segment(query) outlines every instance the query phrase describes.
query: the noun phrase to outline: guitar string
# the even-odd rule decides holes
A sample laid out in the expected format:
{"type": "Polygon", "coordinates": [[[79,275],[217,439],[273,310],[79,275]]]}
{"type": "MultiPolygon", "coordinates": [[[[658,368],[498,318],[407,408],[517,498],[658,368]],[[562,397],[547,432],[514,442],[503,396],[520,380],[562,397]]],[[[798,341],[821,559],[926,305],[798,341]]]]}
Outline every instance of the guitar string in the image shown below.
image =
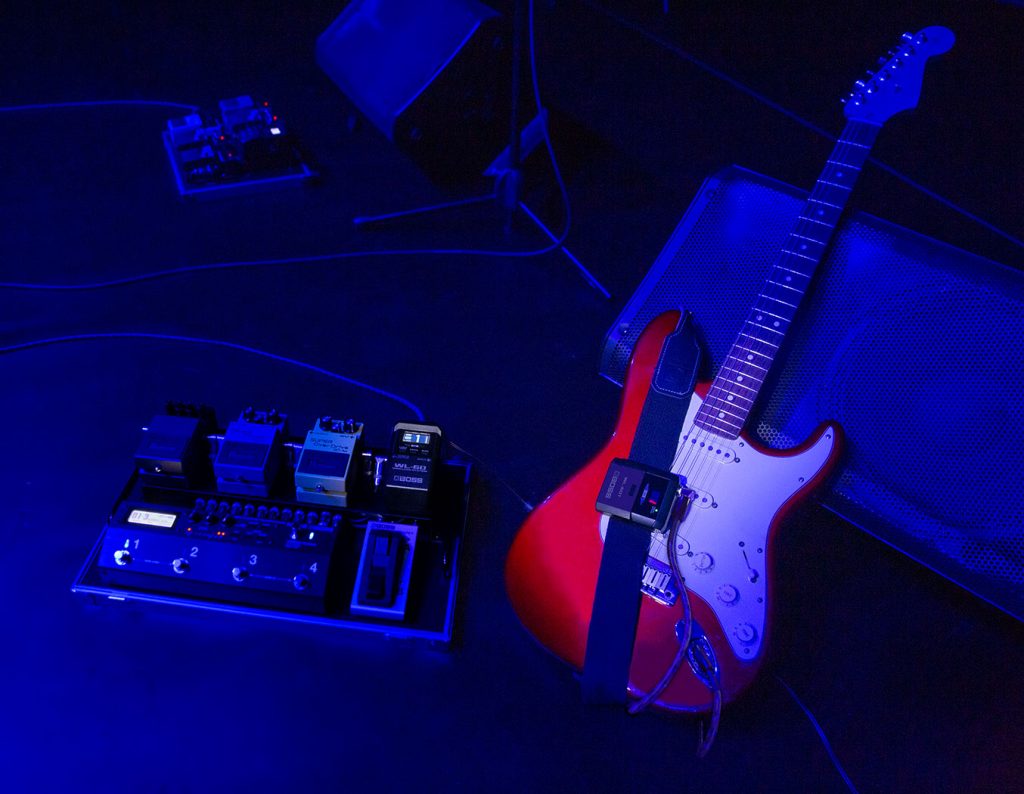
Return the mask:
{"type": "MultiPolygon", "coordinates": [[[[704,432],[694,432],[694,426],[698,426],[695,421],[683,438],[689,440],[689,444],[684,440],[682,445],[686,448],[681,457],[677,451],[677,460],[673,461],[673,471],[677,470],[681,473],[686,472],[688,483],[691,487],[707,489],[706,473],[709,466],[718,466],[722,465],[711,452],[711,448],[719,449],[718,438],[725,438],[707,427],[701,428],[704,432]],[[690,465],[691,454],[701,454],[695,465],[690,465]],[[713,447],[705,447],[710,440],[715,440],[713,447]]],[[[728,379],[726,373],[731,372],[737,375],[741,372],[740,368],[730,364],[728,357],[720,369],[719,374],[708,393],[702,407],[706,416],[710,415],[714,426],[714,413],[730,403],[722,399],[721,393],[725,389],[713,387],[722,378],[728,379]]],[[[865,147],[863,142],[856,140],[865,128],[854,127],[851,123],[833,151],[832,161],[846,163],[848,156],[852,154],[853,147],[865,147]]],[[[765,310],[764,301],[773,299],[772,285],[768,283],[749,313],[747,323],[759,316],[763,318],[765,310]]],[[[764,344],[748,338],[747,343],[752,353],[771,358],[774,364],[774,357],[764,344]]],[[[784,255],[781,251],[779,257],[770,269],[767,277],[769,281],[775,276],[779,275],[779,263],[784,255]]],[[[810,222],[801,218],[794,224],[794,232],[804,231],[810,233],[808,229],[810,222]]],[[[816,195],[821,196],[822,192],[817,182],[811,194],[811,199],[816,195]]],[[[743,329],[737,337],[734,347],[738,344],[748,326],[744,324],[743,329]]],[[[828,174],[829,169],[825,168],[818,182],[828,174]]],[[[668,553],[677,554],[678,548],[671,548],[668,553]]],[[[683,531],[684,539],[688,533],[688,528],[683,531]]],[[[808,286],[813,271],[808,276],[808,286]]],[[[736,442],[741,443],[737,434],[736,442]]],[[[787,320],[787,330],[791,322],[787,320]]],[[[836,224],[840,216],[836,216],[836,224]]]]}
{"type": "MultiPolygon", "coordinates": [[[[686,475],[687,485],[703,492],[714,502],[711,488],[723,464],[710,453],[712,448],[719,449],[723,440],[727,449],[730,441],[739,444],[739,433],[735,439],[722,436],[710,429],[697,424],[698,412],[687,430],[681,434],[681,443],[670,467],[671,471],[686,475]],[[713,445],[707,445],[710,440],[716,441],[713,445]]],[[[878,128],[866,126],[857,126],[850,122],[833,149],[828,165],[823,170],[808,198],[808,202],[816,197],[823,198],[826,191],[820,188],[822,180],[830,175],[829,170],[844,166],[860,168],[847,161],[857,148],[863,148],[869,151],[878,128]]],[[[674,561],[675,576],[679,579],[679,538],[686,540],[696,521],[696,516],[688,522],[684,519],[681,525],[675,529],[671,539],[657,535],[653,536],[654,545],[663,547],[670,564],[674,561]]],[[[706,413],[710,414],[730,403],[723,400],[719,390],[714,388],[715,383],[729,371],[739,375],[742,370],[729,364],[727,356],[702,405],[708,408],[706,413]]],[[[760,313],[762,317],[766,310],[763,301],[771,299],[772,285],[766,282],[765,288],[749,311],[748,319],[733,345],[737,345],[752,319],[760,313]]],[[[799,216],[787,241],[795,233],[815,239],[811,233],[810,221],[799,216]]],[[[773,365],[775,356],[764,343],[748,338],[749,350],[771,359],[773,365]]],[[[786,254],[781,250],[779,255],[769,270],[767,276],[768,282],[780,274],[780,264],[786,254]]],[[[801,294],[801,300],[809,287],[821,260],[820,256],[813,269],[807,276],[808,281],[801,294]]],[[[845,200],[831,226],[829,235],[830,240],[845,208],[845,200]]],[[[793,309],[793,319],[787,321],[787,333],[799,309],[793,309]]],[[[677,582],[679,587],[686,588],[684,581],[677,582]]],[[[744,424],[750,412],[747,408],[744,424]]]]}
{"type": "MultiPolygon", "coordinates": [[[[860,133],[869,131],[864,127],[855,127],[853,122],[850,122],[833,151],[832,162],[846,163],[848,156],[853,153],[853,147],[859,147],[868,148],[863,141],[868,140],[869,144],[873,138],[874,129],[871,129],[869,134],[859,141],[855,139],[861,137],[860,133]]],[[[722,389],[715,389],[714,385],[726,372],[731,371],[737,375],[741,374],[741,370],[734,366],[728,364],[728,356],[720,369],[719,375],[713,383],[712,388],[707,395],[709,399],[705,401],[704,405],[707,414],[720,413],[721,409],[732,403],[722,400],[721,393],[722,389]]],[[[759,314],[763,317],[767,310],[764,305],[764,300],[774,300],[772,285],[766,282],[766,287],[763,293],[759,294],[758,298],[748,315],[748,319],[733,345],[733,350],[738,343],[743,333],[755,316],[759,314]]],[[[774,355],[763,343],[748,339],[749,348],[752,352],[770,359],[774,364],[774,355]]],[[[689,449],[696,450],[701,449],[701,445],[707,441],[711,434],[718,436],[704,427],[705,433],[693,435],[692,428],[689,434],[692,440],[689,449]]],[[[802,231],[810,234],[809,225],[811,221],[803,219],[802,215],[794,225],[793,232],[798,233],[802,231]]],[[[780,252],[779,256],[773,264],[768,273],[767,279],[772,281],[772,277],[780,275],[779,271],[780,263],[784,256],[784,252],[780,252]]],[[[809,202],[816,196],[821,196],[824,191],[819,190],[820,181],[828,172],[830,167],[835,168],[835,166],[827,166],[816,184],[809,197],[809,202]]],[[[683,461],[673,461],[673,468],[677,463],[685,465],[686,454],[684,452],[683,461]]],[[[830,224],[834,230],[842,213],[841,209],[834,224],[830,224]]],[[[808,284],[804,291],[809,288],[810,280],[814,274],[813,270],[808,276],[808,284]]],[[[698,479],[701,472],[694,472],[693,476],[698,479]]],[[[787,330],[792,323],[791,319],[787,324],[787,330]]],[[[747,373],[743,372],[741,376],[746,377],[747,373]]],[[[711,455],[705,457],[711,461],[711,455]]],[[[818,263],[814,263],[816,268],[818,263]]]]}

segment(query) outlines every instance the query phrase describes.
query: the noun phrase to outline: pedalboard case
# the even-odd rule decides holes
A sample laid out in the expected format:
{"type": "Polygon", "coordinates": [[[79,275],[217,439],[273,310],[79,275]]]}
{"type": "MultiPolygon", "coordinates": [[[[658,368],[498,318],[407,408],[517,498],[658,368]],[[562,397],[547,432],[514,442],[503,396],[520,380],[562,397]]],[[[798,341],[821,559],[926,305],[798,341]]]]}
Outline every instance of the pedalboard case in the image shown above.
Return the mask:
{"type": "MultiPolygon", "coordinates": [[[[310,625],[369,632],[446,644],[451,641],[472,470],[468,462],[437,457],[428,494],[421,500],[400,499],[387,484],[391,451],[364,447],[362,423],[320,417],[303,440],[288,435],[286,415],[248,409],[224,430],[217,429],[211,410],[176,404],[148,424],[135,457],[135,470],[116,500],[103,529],[74,582],[71,591],[99,602],[139,602],[266,617],[310,625]]],[[[408,437],[410,424],[401,422],[394,432],[408,437]]],[[[427,428],[441,444],[440,429],[430,424],[427,428]]]]}

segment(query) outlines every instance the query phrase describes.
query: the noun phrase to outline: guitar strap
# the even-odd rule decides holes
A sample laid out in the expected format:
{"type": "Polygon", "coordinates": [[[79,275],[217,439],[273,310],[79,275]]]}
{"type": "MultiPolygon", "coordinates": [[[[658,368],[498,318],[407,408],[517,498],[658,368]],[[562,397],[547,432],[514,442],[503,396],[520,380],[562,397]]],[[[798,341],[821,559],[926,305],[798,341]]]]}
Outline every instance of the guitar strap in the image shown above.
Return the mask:
{"type": "MultiPolygon", "coordinates": [[[[590,621],[581,685],[584,702],[620,704],[625,702],[640,607],[642,574],[651,541],[651,530],[612,516],[608,524],[590,621]]],[[[629,456],[631,460],[667,471],[671,470],[696,378],[700,357],[700,347],[694,330],[692,316],[687,311],[682,317],[675,331],[665,340],[643,408],[629,456]]]]}

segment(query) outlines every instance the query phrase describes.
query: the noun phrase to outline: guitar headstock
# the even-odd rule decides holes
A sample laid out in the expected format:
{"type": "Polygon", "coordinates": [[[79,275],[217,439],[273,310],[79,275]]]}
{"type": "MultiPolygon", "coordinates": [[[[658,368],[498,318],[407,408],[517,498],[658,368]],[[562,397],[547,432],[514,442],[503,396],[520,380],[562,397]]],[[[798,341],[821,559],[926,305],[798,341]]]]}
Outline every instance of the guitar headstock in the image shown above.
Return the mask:
{"type": "Polygon", "coordinates": [[[955,40],[954,35],[948,28],[938,26],[924,28],[916,34],[904,33],[896,48],[890,51],[888,59],[880,59],[883,65],[875,73],[869,72],[867,80],[858,80],[848,99],[844,99],[846,118],[880,124],[899,112],[916,106],[920,94],[925,64],[928,58],[949,51],[955,40]]]}

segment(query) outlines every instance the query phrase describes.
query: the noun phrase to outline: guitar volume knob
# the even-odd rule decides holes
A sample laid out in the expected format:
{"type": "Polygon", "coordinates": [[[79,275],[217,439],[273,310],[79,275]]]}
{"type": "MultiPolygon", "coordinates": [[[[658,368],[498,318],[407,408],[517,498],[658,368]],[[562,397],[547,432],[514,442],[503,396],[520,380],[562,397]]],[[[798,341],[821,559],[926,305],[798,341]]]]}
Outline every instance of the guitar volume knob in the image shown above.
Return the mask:
{"type": "Polygon", "coordinates": [[[700,552],[695,555],[693,559],[693,567],[699,572],[709,572],[714,566],[714,558],[708,552],[700,552]]]}
{"type": "Polygon", "coordinates": [[[736,625],[733,630],[733,634],[739,642],[745,645],[753,644],[757,640],[758,633],[755,627],[749,623],[744,622],[736,625]]]}

